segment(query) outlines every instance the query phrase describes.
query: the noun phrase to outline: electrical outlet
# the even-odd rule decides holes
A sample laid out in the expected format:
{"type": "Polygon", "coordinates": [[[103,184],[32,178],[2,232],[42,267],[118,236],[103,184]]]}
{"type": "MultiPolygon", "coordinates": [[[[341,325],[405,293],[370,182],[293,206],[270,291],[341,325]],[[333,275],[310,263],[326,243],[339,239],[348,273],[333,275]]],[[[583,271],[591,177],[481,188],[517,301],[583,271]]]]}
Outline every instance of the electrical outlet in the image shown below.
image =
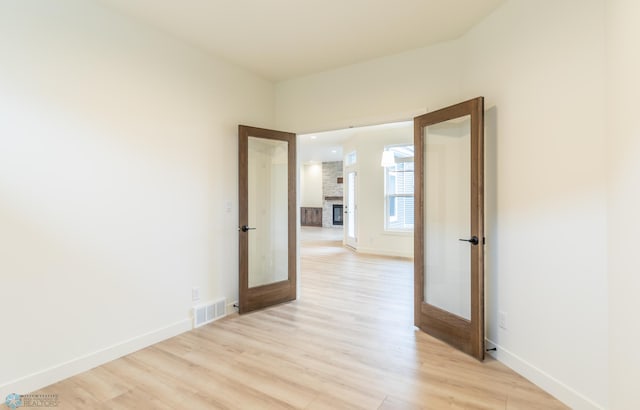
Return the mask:
{"type": "Polygon", "coordinates": [[[507,313],[505,312],[500,311],[499,313],[498,322],[499,327],[505,330],[507,330],[507,313]]]}
{"type": "Polygon", "coordinates": [[[195,302],[199,301],[200,299],[200,289],[197,287],[193,287],[192,290],[192,301],[195,302]]]}

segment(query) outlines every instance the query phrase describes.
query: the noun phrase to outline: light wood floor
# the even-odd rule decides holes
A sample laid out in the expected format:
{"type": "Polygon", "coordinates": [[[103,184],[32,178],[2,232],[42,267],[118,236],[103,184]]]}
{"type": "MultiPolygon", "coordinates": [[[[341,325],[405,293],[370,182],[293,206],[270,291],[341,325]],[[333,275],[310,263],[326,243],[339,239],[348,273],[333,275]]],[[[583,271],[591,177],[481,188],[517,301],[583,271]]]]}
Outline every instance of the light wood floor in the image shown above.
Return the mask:
{"type": "Polygon", "coordinates": [[[303,231],[301,296],[298,301],[239,317],[235,315],[163,342],[56,384],[36,393],[59,395],[59,408],[70,409],[202,409],[217,408],[240,409],[350,409],[563,409],[563,405],[492,358],[480,363],[412,327],[412,262],[407,260],[358,255],[342,247],[339,241],[328,241],[323,238],[335,238],[339,232],[310,228],[303,231]]]}

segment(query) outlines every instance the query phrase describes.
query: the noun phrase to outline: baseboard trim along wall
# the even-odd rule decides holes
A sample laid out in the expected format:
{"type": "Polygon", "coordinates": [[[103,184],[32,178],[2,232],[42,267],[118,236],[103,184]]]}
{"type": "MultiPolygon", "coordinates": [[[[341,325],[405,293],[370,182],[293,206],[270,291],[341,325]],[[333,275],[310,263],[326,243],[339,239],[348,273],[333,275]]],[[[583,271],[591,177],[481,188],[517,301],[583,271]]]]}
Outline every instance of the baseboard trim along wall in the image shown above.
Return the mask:
{"type": "Polygon", "coordinates": [[[96,367],[154,344],[178,335],[192,329],[192,318],[186,318],[180,321],[167,326],[132,338],[75,359],[54,366],[15,380],[0,386],[0,397],[3,398],[12,393],[27,394],[52,384],[96,367]]]}
{"type": "Polygon", "coordinates": [[[488,352],[491,356],[527,379],[558,399],[568,406],[573,409],[588,410],[602,410],[602,407],[580,393],[556,379],[552,376],[534,366],[510,351],[490,340],[486,339],[487,348],[491,348],[495,347],[496,351],[488,352]]]}
{"type": "Polygon", "coordinates": [[[404,258],[413,259],[413,252],[403,252],[391,251],[383,249],[373,248],[367,248],[358,246],[360,247],[355,248],[356,252],[364,254],[378,255],[404,258]]]}

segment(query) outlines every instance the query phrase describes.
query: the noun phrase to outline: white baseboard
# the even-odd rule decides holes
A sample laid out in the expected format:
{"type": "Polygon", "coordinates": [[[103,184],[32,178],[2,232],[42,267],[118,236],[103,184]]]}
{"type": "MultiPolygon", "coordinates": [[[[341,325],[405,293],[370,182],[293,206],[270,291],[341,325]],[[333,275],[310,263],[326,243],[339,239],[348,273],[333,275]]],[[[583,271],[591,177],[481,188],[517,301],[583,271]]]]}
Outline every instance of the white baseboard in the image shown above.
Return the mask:
{"type": "Polygon", "coordinates": [[[552,376],[531,364],[493,341],[486,339],[487,348],[494,347],[498,350],[489,352],[490,355],[547,392],[571,408],[578,410],[602,410],[603,407],[556,379],[552,376]]]}
{"type": "Polygon", "coordinates": [[[355,250],[359,253],[377,255],[385,256],[398,257],[404,258],[413,259],[413,253],[411,252],[392,251],[383,249],[373,248],[367,248],[358,246],[355,250]]]}
{"type": "Polygon", "coordinates": [[[192,329],[192,320],[188,318],[173,324],[132,338],[105,348],[37,372],[12,381],[0,386],[0,399],[12,393],[27,394],[98,366],[185,332],[192,329]]]}

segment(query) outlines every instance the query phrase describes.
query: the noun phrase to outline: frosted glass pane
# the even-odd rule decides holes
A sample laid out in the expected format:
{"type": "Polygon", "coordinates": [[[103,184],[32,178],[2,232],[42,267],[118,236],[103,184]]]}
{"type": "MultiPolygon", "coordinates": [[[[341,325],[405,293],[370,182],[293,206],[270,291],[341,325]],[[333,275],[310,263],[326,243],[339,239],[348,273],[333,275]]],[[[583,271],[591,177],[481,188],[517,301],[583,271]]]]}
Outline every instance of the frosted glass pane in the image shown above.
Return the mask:
{"type": "Polygon", "coordinates": [[[424,128],[424,155],[424,204],[425,208],[424,217],[425,236],[424,241],[425,269],[424,288],[425,302],[461,317],[470,320],[471,310],[471,297],[470,244],[458,240],[470,238],[470,116],[466,116],[424,128]]]}
{"type": "Polygon", "coordinates": [[[248,142],[248,222],[250,227],[255,229],[248,232],[249,257],[248,262],[248,280],[250,288],[277,282],[288,280],[288,142],[253,137],[249,137],[248,142]]]}
{"type": "Polygon", "coordinates": [[[348,188],[347,197],[347,210],[348,214],[347,221],[347,234],[349,238],[355,238],[356,235],[355,230],[355,213],[356,205],[355,192],[356,176],[355,172],[349,172],[347,184],[348,188]]]}

